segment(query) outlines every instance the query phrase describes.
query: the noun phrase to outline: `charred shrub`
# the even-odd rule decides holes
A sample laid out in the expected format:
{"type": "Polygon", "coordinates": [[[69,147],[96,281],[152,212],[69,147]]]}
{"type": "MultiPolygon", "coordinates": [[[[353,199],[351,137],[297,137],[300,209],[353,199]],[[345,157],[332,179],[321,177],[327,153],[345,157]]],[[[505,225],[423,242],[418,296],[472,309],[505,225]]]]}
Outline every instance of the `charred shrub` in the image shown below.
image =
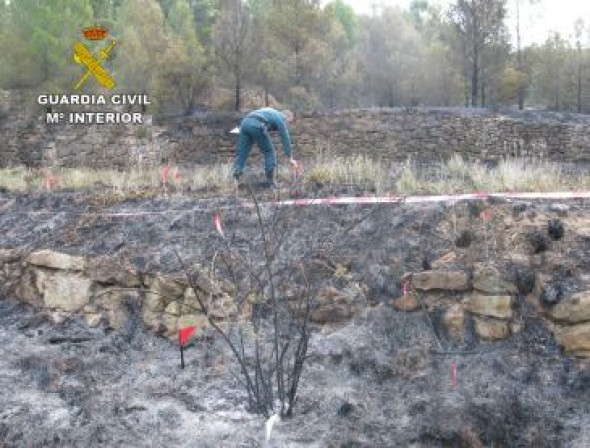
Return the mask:
{"type": "Polygon", "coordinates": [[[533,290],[535,283],[535,275],[532,270],[521,267],[517,267],[514,274],[515,278],[515,282],[519,292],[521,295],[525,295],[529,294],[533,290]]]}
{"type": "Polygon", "coordinates": [[[544,305],[549,306],[554,306],[562,300],[563,296],[563,285],[559,282],[554,282],[547,285],[543,288],[541,295],[541,300],[544,305]]]}
{"type": "Polygon", "coordinates": [[[556,241],[562,239],[564,235],[564,226],[563,222],[559,219],[552,219],[548,221],[548,229],[547,227],[548,234],[552,240],[556,241]]]}
{"type": "Polygon", "coordinates": [[[538,254],[547,251],[549,247],[549,242],[547,237],[542,233],[536,230],[529,233],[526,237],[527,241],[531,248],[533,254],[538,254]]]}
{"type": "Polygon", "coordinates": [[[462,230],[458,237],[456,238],[455,243],[456,246],[462,248],[466,248],[470,246],[473,239],[473,233],[468,230],[462,230]]]}

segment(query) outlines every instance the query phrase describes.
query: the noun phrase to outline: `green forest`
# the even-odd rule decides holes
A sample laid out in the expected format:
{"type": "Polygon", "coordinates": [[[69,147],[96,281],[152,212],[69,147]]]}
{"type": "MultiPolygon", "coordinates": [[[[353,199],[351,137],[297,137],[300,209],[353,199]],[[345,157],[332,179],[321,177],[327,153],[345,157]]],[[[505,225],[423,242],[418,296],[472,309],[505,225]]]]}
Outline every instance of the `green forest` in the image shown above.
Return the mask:
{"type": "MultiPolygon", "coordinates": [[[[46,93],[70,93],[82,68],[72,61],[72,45],[83,38],[80,30],[94,24],[106,27],[118,46],[101,62],[117,81],[116,92],[149,93],[155,114],[171,113],[191,114],[204,106],[237,111],[249,107],[245,99],[255,94],[263,104],[281,104],[297,110],[322,110],[365,107],[528,107],[571,112],[590,113],[590,54],[588,25],[581,20],[571,24],[575,41],[550,32],[543,43],[519,48],[526,26],[519,20],[513,30],[506,26],[507,2],[533,7],[539,0],[457,0],[445,10],[426,0],[414,0],[406,11],[396,7],[376,8],[371,15],[359,15],[342,0],[323,2],[313,0],[0,0],[0,89],[18,89],[46,93]]],[[[82,91],[95,93],[98,86],[87,83],[82,91]]],[[[96,55],[103,43],[87,43],[96,55]]]]}

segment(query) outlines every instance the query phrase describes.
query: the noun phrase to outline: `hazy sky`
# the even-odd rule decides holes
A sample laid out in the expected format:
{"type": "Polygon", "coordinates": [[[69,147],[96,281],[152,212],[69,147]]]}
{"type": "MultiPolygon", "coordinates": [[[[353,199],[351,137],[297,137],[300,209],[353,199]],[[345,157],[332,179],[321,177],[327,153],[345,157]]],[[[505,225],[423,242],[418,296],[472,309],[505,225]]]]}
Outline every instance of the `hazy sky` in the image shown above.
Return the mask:
{"type": "MultiPolygon", "coordinates": [[[[550,31],[557,31],[565,38],[571,37],[573,43],[574,22],[581,17],[585,22],[585,31],[582,37],[582,44],[590,47],[590,37],[587,30],[590,25],[590,0],[541,0],[534,6],[528,5],[528,0],[520,0],[521,6],[521,33],[524,46],[533,42],[543,42],[547,37],[550,31]]],[[[372,10],[371,4],[384,5],[398,5],[403,9],[407,9],[412,0],[343,0],[353,7],[357,13],[370,14],[372,10]]],[[[507,0],[509,18],[507,22],[510,32],[515,40],[515,31],[516,15],[515,10],[516,0],[507,0]]],[[[430,0],[446,7],[453,2],[450,0],[430,0]]]]}

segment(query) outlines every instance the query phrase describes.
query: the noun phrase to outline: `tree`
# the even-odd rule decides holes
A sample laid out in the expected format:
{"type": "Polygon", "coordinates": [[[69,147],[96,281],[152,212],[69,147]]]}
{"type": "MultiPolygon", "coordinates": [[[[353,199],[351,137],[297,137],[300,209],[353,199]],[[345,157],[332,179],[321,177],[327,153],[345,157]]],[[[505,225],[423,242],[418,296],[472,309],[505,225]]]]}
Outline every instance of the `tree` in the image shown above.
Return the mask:
{"type": "Polygon", "coordinates": [[[235,98],[234,109],[239,112],[241,105],[241,88],[244,75],[248,65],[251,64],[251,54],[253,49],[252,40],[250,35],[251,23],[251,18],[249,10],[242,0],[227,0],[215,25],[214,34],[214,40],[216,49],[217,57],[232,75],[234,79],[234,86],[235,98]]]}
{"type": "Polygon", "coordinates": [[[282,60],[279,56],[278,52],[274,50],[275,46],[270,31],[270,12],[272,0],[250,0],[248,3],[251,14],[251,31],[250,35],[254,49],[250,57],[252,65],[252,78],[258,85],[262,87],[265,106],[269,106],[269,101],[270,89],[279,79],[284,78],[283,72],[286,71],[282,60]]]}
{"type": "Polygon", "coordinates": [[[157,68],[156,88],[159,96],[165,103],[180,104],[183,109],[184,114],[191,114],[195,108],[198,99],[210,84],[212,74],[210,73],[208,59],[204,49],[199,40],[194,25],[191,8],[187,0],[173,0],[169,6],[168,14],[165,21],[166,25],[166,34],[167,44],[157,68]]]}
{"type": "MultiPolygon", "coordinates": [[[[307,275],[314,267],[303,259],[294,260],[284,255],[290,251],[290,239],[284,235],[288,222],[270,209],[270,218],[263,218],[263,212],[256,198],[251,192],[254,201],[259,235],[253,235],[246,247],[234,244],[230,237],[216,244],[209,258],[211,276],[207,280],[209,294],[199,287],[205,274],[185,265],[182,257],[176,253],[182,268],[195,295],[198,307],[206,317],[209,325],[229,348],[238,367],[238,372],[234,374],[246,392],[250,411],[270,417],[275,412],[282,417],[292,416],[305,363],[307,359],[308,344],[311,334],[310,322],[316,290],[312,291],[307,275]],[[215,293],[218,288],[214,275],[218,273],[227,279],[232,296],[215,293]],[[214,317],[222,314],[224,323],[220,324],[214,317]]],[[[308,238],[312,250],[318,250],[316,236],[312,235],[308,238]]]]}
{"type": "Polygon", "coordinates": [[[273,47],[271,51],[283,60],[286,70],[286,78],[282,83],[290,88],[290,101],[296,109],[306,101],[305,95],[314,95],[310,90],[310,77],[314,76],[314,71],[317,67],[313,65],[316,61],[315,52],[320,48],[322,23],[321,11],[319,7],[319,2],[315,0],[284,0],[271,3],[268,20],[270,32],[273,38],[271,42],[273,47]]]}
{"type": "Polygon", "coordinates": [[[518,77],[520,80],[518,87],[518,106],[521,111],[524,107],[524,103],[526,91],[526,79],[521,44],[521,40],[522,36],[521,31],[521,4],[526,2],[532,5],[539,3],[540,0],[516,0],[516,25],[517,47],[517,70],[521,73],[518,77]]]}
{"type": "Polygon", "coordinates": [[[581,43],[581,38],[584,28],[584,20],[580,18],[576,20],[574,26],[575,30],[576,46],[577,73],[576,80],[576,94],[577,112],[580,113],[582,112],[582,88],[583,84],[582,79],[582,71],[583,61],[581,43]]]}
{"type": "Polygon", "coordinates": [[[567,60],[567,48],[569,44],[556,32],[552,36],[548,37],[544,44],[536,50],[537,54],[535,64],[535,92],[537,101],[543,103],[557,112],[562,109],[564,105],[564,84],[565,72],[564,68],[567,60]]]}
{"type": "Polygon", "coordinates": [[[45,90],[62,90],[72,85],[76,76],[80,69],[71,61],[72,47],[76,40],[81,38],[80,31],[91,23],[92,9],[89,0],[74,0],[67,2],[39,2],[35,0],[21,0],[11,2],[2,9],[7,25],[2,32],[3,38],[0,44],[0,83],[5,87],[39,87],[45,90]]]}
{"type": "Polygon", "coordinates": [[[118,77],[118,84],[120,88],[129,91],[154,94],[156,90],[156,83],[160,68],[162,67],[160,58],[165,54],[170,45],[164,25],[164,15],[156,0],[128,0],[123,3],[117,13],[117,24],[116,29],[122,43],[125,47],[125,58],[115,58],[115,67],[118,77]]]}
{"type": "Polygon", "coordinates": [[[214,26],[219,12],[219,3],[225,0],[188,0],[192,10],[192,15],[194,22],[194,28],[197,33],[197,37],[203,46],[207,53],[208,52],[213,50],[213,42],[212,44],[214,26]]]}
{"type": "Polygon", "coordinates": [[[325,20],[326,29],[324,33],[324,40],[328,48],[323,51],[322,60],[318,65],[325,70],[316,77],[316,85],[324,104],[331,108],[354,105],[357,100],[354,85],[359,82],[359,78],[355,76],[355,70],[354,49],[358,42],[359,32],[359,20],[352,8],[340,0],[335,0],[325,6],[323,13],[325,20]]]}
{"type": "Polygon", "coordinates": [[[404,17],[400,10],[396,8],[386,8],[380,16],[363,19],[364,29],[358,50],[364,77],[364,93],[371,104],[393,107],[403,105],[416,105],[422,100],[419,88],[423,78],[423,73],[420,69],[424,56],[420,36],[411,24],[404,17]]]}
{"type": "Polygon", "coordinates": [[[465,66],[470,74],[470,94],[472,107],[476,107],[478,103],[478,97],[481,77],[486,68],[485,63],[482,59],[484,51],[497,44],[501,36],[506,35],[503,22],[506,14],[505,0],[459,0],[450,8],[450,18],[457,28],[462,44],[465,66]]]}

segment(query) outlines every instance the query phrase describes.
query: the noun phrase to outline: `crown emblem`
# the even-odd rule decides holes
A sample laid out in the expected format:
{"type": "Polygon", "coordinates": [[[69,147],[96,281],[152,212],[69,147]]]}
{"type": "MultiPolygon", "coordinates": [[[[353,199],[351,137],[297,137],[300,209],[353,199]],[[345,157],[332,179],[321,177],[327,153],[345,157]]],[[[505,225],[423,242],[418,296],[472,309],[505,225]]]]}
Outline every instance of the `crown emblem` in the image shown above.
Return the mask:
{"type": "Polygon", "coordinates": [[[83,34],[86,39],[94,41],[101,40],[105,39],[109,31],[104,26],[96,25],[95,26],[91,26],[83,29],[83,34]]]}

